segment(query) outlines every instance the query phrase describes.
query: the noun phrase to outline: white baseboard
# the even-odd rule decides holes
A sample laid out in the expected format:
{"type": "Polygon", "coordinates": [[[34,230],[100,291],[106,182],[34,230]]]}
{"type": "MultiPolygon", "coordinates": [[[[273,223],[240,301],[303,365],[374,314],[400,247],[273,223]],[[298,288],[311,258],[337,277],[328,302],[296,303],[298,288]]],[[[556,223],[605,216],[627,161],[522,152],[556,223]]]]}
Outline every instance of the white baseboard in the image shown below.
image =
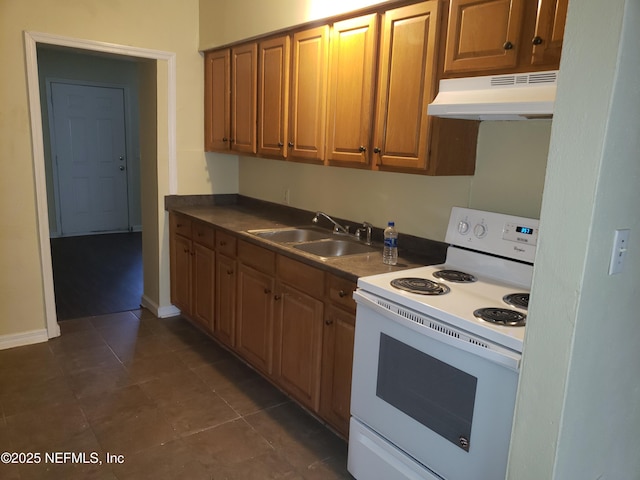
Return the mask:
{"type": "Polygon", "coordinates": [[[180,315],[181,311],[173,305],[166,306],[162,307],[147,297],[148,296],[143,295],[141,299],[141,306],[147,309],[153,313],[156,317],[161,318],[166,318],[180,315]]]}
{"type": "Polygon", "coordinates": [[[0,336],[0,350],[39,343],[45,342],[49,340],[46,328],[14,334],[4,335],[0,336]]]}

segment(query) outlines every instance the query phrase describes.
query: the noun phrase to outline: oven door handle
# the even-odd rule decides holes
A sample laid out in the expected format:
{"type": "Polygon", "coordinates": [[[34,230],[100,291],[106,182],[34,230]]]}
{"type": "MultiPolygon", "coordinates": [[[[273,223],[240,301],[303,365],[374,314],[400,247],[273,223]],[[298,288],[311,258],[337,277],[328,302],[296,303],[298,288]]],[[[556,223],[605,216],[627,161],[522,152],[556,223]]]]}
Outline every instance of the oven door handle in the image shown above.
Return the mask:
{"type": "MultiPolygon", "coordinates": [[[[427,336],[437,341],[467,352],[518,372],[520,366],[521,354],[492,343],[480,337],[475,336],[427,316],[405,308],[388,301],[381,299],[380,303],[376,302],[377,297],[367,292],[358,289],[353,294],[353,299],[364,307],[371,309],[385,317],[392,317],[394,321],[414,331],[418,334],[427,336]]],[[[356,333],[358,318],[358,314],[356,320],[356,333]]]]}

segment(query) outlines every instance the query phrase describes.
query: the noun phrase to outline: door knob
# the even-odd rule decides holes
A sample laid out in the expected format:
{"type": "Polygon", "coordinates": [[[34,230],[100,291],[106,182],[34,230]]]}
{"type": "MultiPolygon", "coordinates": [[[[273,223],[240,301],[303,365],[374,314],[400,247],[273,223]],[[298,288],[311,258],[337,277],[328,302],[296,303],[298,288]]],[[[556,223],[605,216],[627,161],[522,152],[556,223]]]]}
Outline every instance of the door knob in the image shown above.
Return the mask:
{"type": "Polygon", "coordinates": [[[125,170],[125,166],[124,165],[120,165],[119,168],[120,171],[124,171],[125,170]]]}

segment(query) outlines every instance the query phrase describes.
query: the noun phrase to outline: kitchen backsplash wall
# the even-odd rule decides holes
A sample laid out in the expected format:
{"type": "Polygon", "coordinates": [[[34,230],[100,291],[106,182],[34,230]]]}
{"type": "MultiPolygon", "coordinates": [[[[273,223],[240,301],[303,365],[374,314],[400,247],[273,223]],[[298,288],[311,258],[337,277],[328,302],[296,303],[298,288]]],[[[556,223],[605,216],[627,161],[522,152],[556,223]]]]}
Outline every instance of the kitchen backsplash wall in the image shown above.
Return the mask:
{"type": "Polygon", "coordinates": [[[283,204],[289,200],[290,205],[307,210],[321,210],[338,217],[371,222],[376,226],[384,226],[388,220],[393,220],[402,232],[443,242],[451,206],[461,206],[537,218],[540,212],[551,126],[551,120],[520,122],[481,122],[475,175],[462,177],[434,177],[320,166],[254,158],[239,158],[239,194],[283,204]]]}

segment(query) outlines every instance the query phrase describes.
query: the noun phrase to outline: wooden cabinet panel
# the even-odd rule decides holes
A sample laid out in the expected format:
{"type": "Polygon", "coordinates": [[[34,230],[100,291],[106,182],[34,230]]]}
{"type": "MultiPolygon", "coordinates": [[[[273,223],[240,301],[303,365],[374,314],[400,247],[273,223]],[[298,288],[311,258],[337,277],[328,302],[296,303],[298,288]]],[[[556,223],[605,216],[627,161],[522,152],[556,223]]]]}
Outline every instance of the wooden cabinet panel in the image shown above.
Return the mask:
{"type": "Polygon", "coordinates": [[[274,252],[245,241],[238,241],[238,256],[242,263],[253,267],[263,272],[270,274],[275,274],[275,260],[276,256],[274,252]]]}
{"type": "Polygon", "coordinates": [[[568,0],[539,0],[535,31],[532,41],[533,47],[531,63],[534,65],[541,65],[550,64],[554,66],[559,64],[564,34],[564,30],[568,5],[568,0]]]}
{"type": "Polygon", "coordinates": [[[258,271],[240,262],[238,268],[237,292],[238,296],[236,326],[236,347],[239,353],[249,361],[252,365],[268,374],[272,372],[273,315],[273,295],[275,281],[273,277],[258,271]]]}
{"type": "Polygon", "coordinates": [[[251,43],[232,48],[231,53],[231,119],[232,123],[231,134],[231,149],[239,152],[256,153],[256,120],[257,98],[257,43],[251,43]]]}
{"type": "Polygon", "coordinates": [[[368,166],[370,162],[369,146],[371,141],[373,114],[375,101],[374,92],[378,31],[378,14],[372,14],[335,23],[331,31],[331,57],[329,91],[328,98],[327,160],[332,164],[340,164],[344,162],[351,166],[368,166]]]}
{"type": "Polygon", "coordinates": [[[225,49],[218,51],[206,52],[205,59],[205,151],[223,151],[229,149],[230,123],[230,49],[225,49]]]}
{"type": "Polygon", "coordinates": [[[347,438],[349,428],[351,383],[355,329],[355,314],[344,311],[333,306],[328,306],[325,313],[323,349],[322,376],[322,389],[320,413],[338,432],[347,438]]]}
{"type": "Polygon", "coordinates": [[[518,59],[518,52],[521,47],[520,43],[525,0],[451,0],[448,22],[444,73],[489,70],[502,68],[515,67],[518,59]]]}
{"type": "Polygon", "coordinates": [[[356,283],[333,275],[327,275],[326,290],[326,295],[329,300],[350,312],[355,313],[356,309],[356,303],[352,296],[356,288],[356,283]]]}
{"type": "Polygon", "coordinates": [[[200,244],[194,242],[192,247],[193,249],[193,301],[191,314],[208,331],[213,331],[214,323],[214,302],[215,294],[214,290],[215,280],[215,256],[214,251],[200,244]]]}
{"type": "Polygon", "coordinates": [[[296,286],[300,290],[308,294],[317,298],[322,298],[324,291],[324,272],[321,270],[285,256],[277,255],[277,265],[278,279],[285,283],[296,286]]]}
{"type": "Polygon", "coordinates": [[[236,303],[236,262],[234,258],[231,258],[219,252],[216,253],[215,304],[214,336],[223,343],[231,347],[235,345],[236,303]]]}
{"type": "Polygon", "coordinates": [[[235,259],[237,246],[237,241],[236,237],[227,233],[218,230],[216,233],[216,245],[215,247],[216,251],[225,255],[235,259]]]}
{"type": "Polygon", "coordinates": [[[259,43],[259,91],[258,114],[258,154],[285,159],[287,156],[288,122],[289,71],[290,53],[290,39],[288,35],[268,40],[259,43]]]}
{"type": "Polygon", "coordinates": [[[324,159],[325,141],[325,125],[329,26],[323,26],[294,33],[292,43],[292,66],[289,126],[289,152],[291,159],[318,163],[322,163],[324,159]]]}
{"type": "Polygon", "coordinates": [[[384,15],[379,68],[376,122],[374,144],[378,168],[426,170],[429,145],[429,128],[430,118],[427,114],[427,107],[434,97],[436,77],[435,58],[439,9],[439,1],[431,1],[387,11],[384,15]]]}
{"type": "Polygon", "coordinates": [[[215,232],[212,226],[202,222],[194,221],[192,224],[192,236],[193,241],[210,249],[214,249],[215,239],[215,232]]]}
{"type": "Polygon", "coordinates": [[[285,284],[279,284],[277,288],[274,342],[274,374],[278,382],[290,393],[303,404],[314,411],[318,411],[320,398],[323,310],[323,303],[297,289],[285,284]]]}
{"type": "Polygon", "coordinates": [[[191,298],[192,292],[191,288],[192,282],[191,239],[173,233],[171,247],[172,270],[171,281],[171,302],[182,311],[189,314],[191,310],[191,298]]]}

